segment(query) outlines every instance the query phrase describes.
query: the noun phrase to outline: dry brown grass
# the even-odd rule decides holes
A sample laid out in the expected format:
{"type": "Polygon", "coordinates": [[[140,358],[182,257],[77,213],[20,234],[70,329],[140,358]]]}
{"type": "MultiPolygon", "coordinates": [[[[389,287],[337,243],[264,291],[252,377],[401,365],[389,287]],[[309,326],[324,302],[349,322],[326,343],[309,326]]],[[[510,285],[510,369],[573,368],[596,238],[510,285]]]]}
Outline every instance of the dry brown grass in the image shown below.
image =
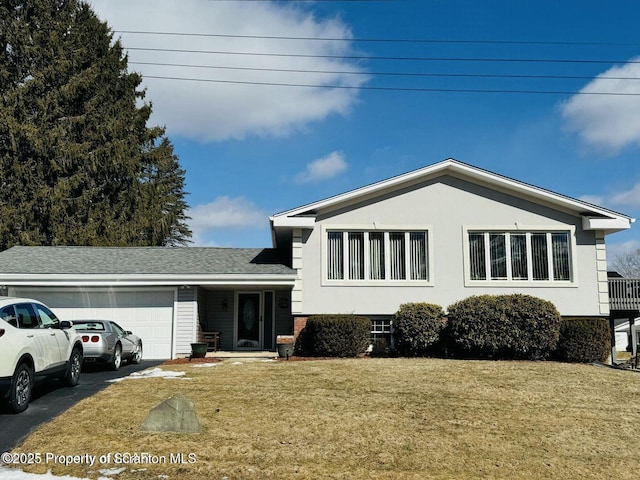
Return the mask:
{"type": "MultiPolygon", "coordinates": [[[[637,400],[640,395],[640,374],[590,366],[554,363],[463,361],[424,359],[360,359],[325,361],[225,364],[207,369],[178,364],[162,368],[185,371],[191,380],[153,379],[121,382],[82,402],[29,437],[18,451],[102,455],[115,452],[148,453],[168,458],[173,453],[195,453],[197,460],[194,464],[130,465],[101,464],[99,468],[125,466],[117,480],[155,478],[164,473],[171,479],[264,479],[320,479],[452,479],[637,478],[638,457],[636,433],[640,418],[637,400]],[[148,434],[138,429],[150,408],[179,391],[195,403],[203,428],[202,434],[148,434]]],[[[30,471],[98,478],[98,467],[44,465],[26,468],[30,471]]]]}

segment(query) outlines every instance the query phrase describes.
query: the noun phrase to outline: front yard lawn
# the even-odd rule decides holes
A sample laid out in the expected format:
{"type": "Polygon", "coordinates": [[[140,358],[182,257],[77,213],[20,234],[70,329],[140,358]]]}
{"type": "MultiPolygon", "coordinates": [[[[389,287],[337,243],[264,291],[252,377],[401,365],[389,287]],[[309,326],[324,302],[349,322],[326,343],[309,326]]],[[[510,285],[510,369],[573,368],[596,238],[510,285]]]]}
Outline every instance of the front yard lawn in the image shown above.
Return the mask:
{"type": "Polygon", "coordinates": [[[206,368],[187,365],[162,366],[163,370],[184,371],[186,379],[155,378],[122,381],[80,403],[30,436],[16,452],[48,452],[58,455],[96,455],[96,465],[63,465],[51,463],[22,467],[27,471],[99,478],[101,469],[126,468],[113,479],[158,479],[160,474],[172,479],[322,479],[452,479],[637,478],[640,375],[601,367],[547,362],[504,362],[425,359],[359,359],[349,360],[226,363],[206,368]],[[178,391],[194,402],[203,431],[199,434],[145,433],[139,428],[149,410],[178,391]],[[114,463],[116,454],[124,463],[114,463]]]}

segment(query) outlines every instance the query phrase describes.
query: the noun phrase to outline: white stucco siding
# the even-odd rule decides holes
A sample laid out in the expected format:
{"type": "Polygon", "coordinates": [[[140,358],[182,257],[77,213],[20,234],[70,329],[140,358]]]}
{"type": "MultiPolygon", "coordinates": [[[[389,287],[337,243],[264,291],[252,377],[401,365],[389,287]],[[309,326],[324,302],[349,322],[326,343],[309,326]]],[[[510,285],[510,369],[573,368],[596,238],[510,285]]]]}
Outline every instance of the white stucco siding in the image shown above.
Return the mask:
{"type": "Polygon", "coordinates": [[[299,310],[292,313],[305,315],[323,313],[393,314],[402,302],[425,301],[441,304],[444,308],[456,301],[477,294],[525,293],[548,299],[555,304],[563,315],[602,315],[602,307],[599,295],[595,232],[582,231],[582,221],[579,216],[527,201],[450,176],[445,176],[373,199],[341,210],[319,212],[315,228],[305,236],[302,248],[302,301],[299,310]],[[328,229],[396,231],[422,229],[429,230],[430,251],[430,282],[395,284],[391,282],[341,282],[339,286],[326,281],[325,263],[326,259],[324,238],[328,229]],[[531,231],[563,230],[571,232],[572,281],[567,283],[540,282],[534,286],[531,282],[522,283],[515,281],[480,285],[469,281],[465,268],[468,261],[464,246],[469,230],[531,231]]]}

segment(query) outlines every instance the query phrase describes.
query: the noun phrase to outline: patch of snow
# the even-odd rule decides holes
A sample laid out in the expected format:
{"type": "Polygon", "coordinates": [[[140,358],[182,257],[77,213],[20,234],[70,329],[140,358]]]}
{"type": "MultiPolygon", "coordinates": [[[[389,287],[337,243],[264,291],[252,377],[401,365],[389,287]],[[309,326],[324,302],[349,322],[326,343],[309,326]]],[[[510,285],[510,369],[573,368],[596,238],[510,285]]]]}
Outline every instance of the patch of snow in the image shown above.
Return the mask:
{"type": "Polygon", "coordinates": [[[232,365],[242,365],[243,363],[244,362],[237,361],[232,363],[234,364],[232,365]]]}
{"type": "Polygon", "coordinates": [[[107,381],[111,383],[118,382],[127,379],[157,378],[174,378],[183,377],[185,374],[185,372],[173,371],[165,371],[158,367],[153,368],[145,370],[140,372],[135,372],[126,377],[117,378],[107,381]]]}
{"type": "Polygon", "coordinates": [[[55,476],[49,471],[44,474],[38,474],[28,473],[18,469],[10,468],[0,465],[0,479],[5,480],[90,480],[85,478],[81,478],[64,475],[65,476],[55,476]]]}
{"type": "Polygon", "coordinates": [[[126,467],[117,468],[113,467],[115,468],[101,469],[100,468],[99,473],[106,476],[110,476],[117,475],[125,471],[126,467]]]}
{"type": "Polygon", "coordinates": [[[266,359],[262,360],[262,362],[274,362],[277,360],[273,359],[266,359]]]}
{"type": "Polygon", "coordinates": [[[194,368],[202,368],[215,367],[221,365],[221,363],[203,363],[199,364],[196,364],[190,365],[194,368]]]}

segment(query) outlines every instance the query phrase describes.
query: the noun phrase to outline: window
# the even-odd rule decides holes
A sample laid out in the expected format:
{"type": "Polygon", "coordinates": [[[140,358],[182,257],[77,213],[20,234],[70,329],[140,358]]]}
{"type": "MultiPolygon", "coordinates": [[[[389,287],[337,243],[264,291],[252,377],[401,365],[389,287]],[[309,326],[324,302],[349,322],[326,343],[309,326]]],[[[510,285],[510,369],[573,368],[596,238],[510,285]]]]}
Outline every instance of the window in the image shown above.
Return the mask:
{"type": "Polygon", "coordinates": [[[1,318],[12,326],[17,327],[17,317],[13,305],[10,305],[0,309],[0,318],[1,318]]]}
{"type": "Polygon", "coordinates": [[[525,234],[518,234],[512,233],[510,236],[511,264],[512,274],[512,279],[517,280],[528,280],[528,267],[527,248],[526,246],[527,242],[525,234]]]}
{"type": "Polygon", "coordinates": [[[569,241],[567,233],[552,233],[551,238],[553,257],[553,264],[554,280],[563,280],[567,281],[570,280],[569,255],[569,241]]]}
{"type": "Polygon", "coordinates": [[[350,260],[349,265],[349,278],[353,279],[364,280],[364,271],[365,267],[364,262],[364,232],[348,232],[349,244],[349,256],[350,260]]]}
{"type": "Polygon", "coordinates": [[[353,231],[349,232],[335,231],[327,231],[327,279],[332,280],[365,280],[380,281],[384,280],[399,281],[408,280],[429,281],[428,262],[428,236],[426,231],[415,231],[407,232],[397,231],[385,232],[353,231]]]}
{"type": "Polygon", "coordinates": [[[469,240],[470,261],[471,275],[471,280],[486,280],[485,247],[485,235],[481,233],[469,233],[469,240]]]}
{"type": "Polygon", "coordinates": [[[112,328],[115,333],[119,336],[125,336],[125,332],[123,328],[121,327],[116,323],[115,322],[111,322],[112,328]]]}
{"type": "Polygon", "coordinates": [[[73,321],[73,325],[76,330],[101,331],[105,331],[105,326],[103,322],[97,321],[92,321],[73,321]]]}
{"type": "Polygon", "coordinates": [[[27,303],[15,305],[15,309],[17,314],[18,328],[25,329],[40,328],[40,324],[38,318],[34,309],[32,305],[27,303]]]}
{"type": "Polygon", "coordinates": [[[369,232],[369,238],[370,278],[373,280],[385,280],[385,265],[384,232],[369,232]]]}
{"type": "Polygon", "coordinates": [[[371,339],[372,343],[376,338],[384,338],[390,342],[391,338],[391,319],[372,319],[371,339]]]}
{"type": "Polygon", "coordinates": [[[344,273],[343,269],[344,265],[343,256],[343,236],[341,232],[328,232],[328,242],[327,246],[328,254],[328,278],[331,280],[344,278],[344,273]]]}
{"type": "Polygon", "coordinates": [[[410,276],[411,280],[427,280],[427,266],[426,262],[427,258],[427,254],[426,250],[427,244],[426,232],[410,232],[409,236],[410,242],[410,276]]]}
{"type": "Polygon", "coordinates": [[[494,281],[571,281],[569,237],[569,232],[468,232],[469,258],[469,274],[471,280],[494,281]]]}
{"type": "Polygon", "coordinates": [[[43,327],[50,328],[59,325],[59,320],[54,313],[49,310],[48,308],[43,305],[36,304],[37,311],[40,317],[43,327]]]}

